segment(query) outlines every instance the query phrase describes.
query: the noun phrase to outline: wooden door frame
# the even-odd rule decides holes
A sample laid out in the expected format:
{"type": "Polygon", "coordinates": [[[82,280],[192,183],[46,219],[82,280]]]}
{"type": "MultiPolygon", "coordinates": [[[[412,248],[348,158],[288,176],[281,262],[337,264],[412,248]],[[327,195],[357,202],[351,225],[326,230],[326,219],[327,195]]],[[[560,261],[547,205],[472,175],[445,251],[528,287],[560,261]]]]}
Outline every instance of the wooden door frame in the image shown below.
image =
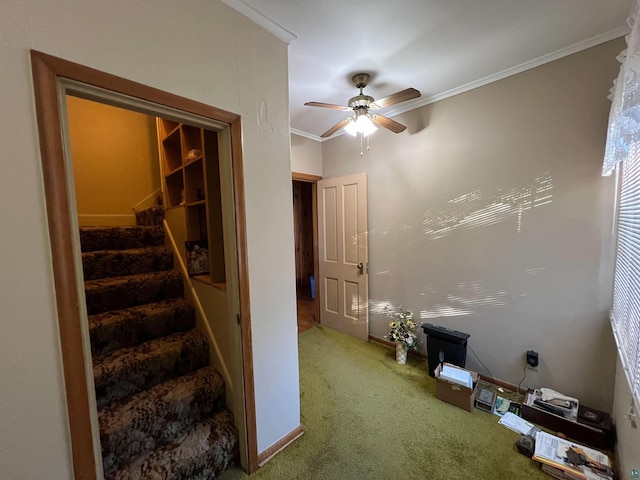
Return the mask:
{"type": "Polygon", "coordinates": [[[313,246],[314,269],[315,287],[315,311],[317,322],[320,323],[320,301],[322,292],[319,284],[318,271],[319,258],[318,253],[318,228],[317,205],[317,182],[324,178],[320,176],[296,172],[292,172],[292,180],[300,181],[312,184],[312,200],[313,246]]]}
{"type": "Polygon", "coordinates": [[[60,79],[67,79],[100,88],[224,123],[230,126],[238,271],[240,323],[248,464],[249,474],[258,468],[257,437],[250,308],[242,145],[241,119],[239,115],[40,52],[31,50],[31,60],[37,118],[51,249],[57,313],[58,318],[74,474],[75,479],[97,479],[98,473],[94,452],[100,450],[93,440],[99,438],[92,426],[89,394],[88,373],[85,367],[81,312],[78,306],[80,301],[76,287],[78,281],[72,242],[73,235],[78,234],[71,230],[69,194],[64,155],[59,92],[60,79]]]}

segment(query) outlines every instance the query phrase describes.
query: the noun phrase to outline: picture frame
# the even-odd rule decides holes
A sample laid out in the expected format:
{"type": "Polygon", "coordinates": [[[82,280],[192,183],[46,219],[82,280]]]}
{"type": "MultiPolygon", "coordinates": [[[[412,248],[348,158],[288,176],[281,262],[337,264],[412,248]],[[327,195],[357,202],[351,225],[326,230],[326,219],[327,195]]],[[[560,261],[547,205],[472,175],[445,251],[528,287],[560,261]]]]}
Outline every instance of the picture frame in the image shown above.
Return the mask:
{"type": "Polygon", "coordinates": [[[210,273],[208,243],[206,240],[198,240],[194,241],[186,241],[185,244],[186,253],[187,269],[189,276],[206,275],[210,273]]]}

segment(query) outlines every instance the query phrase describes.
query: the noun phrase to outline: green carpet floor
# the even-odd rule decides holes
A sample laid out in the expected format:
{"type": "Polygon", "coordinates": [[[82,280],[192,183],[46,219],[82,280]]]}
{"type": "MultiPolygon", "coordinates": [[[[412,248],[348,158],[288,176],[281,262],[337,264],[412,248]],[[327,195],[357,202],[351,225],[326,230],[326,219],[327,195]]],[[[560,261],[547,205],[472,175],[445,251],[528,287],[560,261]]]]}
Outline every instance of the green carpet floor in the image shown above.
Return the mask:
{"type": "Polygon", "coordinates": [[[410,357],[406,365],[396,364],[394,351],[382,345],[366,343],[323,327],[316,327],[299,334],[300,381],[301,385],[301,421],[305,434],[250,477],[236,468],[220,476],[223,480],[250,479],[335,479],[344,480],[403,479],[414,478],[439,480],[467,478],[501,480],[552,478],[542,472],[537,463],[518,453],[515,448],[517,434],[498,424],[498,416],[476,410],[468,412],[435,398],[435,381],[429,376],[426,361],[410,357]]]}

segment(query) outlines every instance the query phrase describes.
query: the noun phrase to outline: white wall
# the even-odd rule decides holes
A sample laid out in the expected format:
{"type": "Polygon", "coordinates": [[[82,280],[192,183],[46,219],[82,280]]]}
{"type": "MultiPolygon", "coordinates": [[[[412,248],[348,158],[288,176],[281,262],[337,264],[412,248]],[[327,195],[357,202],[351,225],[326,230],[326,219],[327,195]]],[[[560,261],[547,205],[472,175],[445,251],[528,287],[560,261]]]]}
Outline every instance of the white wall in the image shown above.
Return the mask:
{"type": "Polygon", "coordinates": [[[62,480],[71,478],[70,450],[50,254],[29,53],[31,48],[234,112],[242,114],[248,246],[259,452],[265,449],[299,425],[299,394],[290,164],[287,71],[287,46],[219,1],[156,2],[151,0],[102,2],[77,0],[56,1],[4,0],[0,17],[0,105],[0,144],[3,152],[0,170],[0,254],[2,322],[0,345],[0,478],[11,480],[53,478],[62,480]]]}
{"type": "Polygon", "coordinates": [[[313,175],[322,176],[322,143],[296,134],[291,134],[291,172],[302,173],[313,175]]]}
{"type": "MultiPolygon", "coordinates": [[[[614,58],[624,47],[623,40],[616,40],[396,117],[409,128],[399,135],[380,130],[370,137],[371,149],[360,158],[360,141],[345,135],[323,143],[323,171],[325,179],[361,171],[368,173],[369,211],[369,241],[370,333],[379,338],[385,336],[389,319],[381,312],[385,304],[399,305],[416,311],[419,323],[431,322],[471,334],[469,344],[495,377],[517,384],[523,376],[525,350],[538,350],[541,362],[537,370],[529,370],[523,387],[546,386],[579,398],[584,404],[611,412],[616,355],[608,317],[611,296],[612,244],[610,234],[614,179],[600,176],[610,101],[606,97],[620,65],[614,58]]],[[[488,373],[469,350],[466,365],[477,372],[488,373]]]]}
{"type": "Polygon", "coordinates": [[[633,468],[640,471],[640,412],[637,407],[633,410],[635,414],[635,425],[626,417],[630,412],[632,405],[632,394],[621,363],[618,359],[616,366],[616,370],[615,393],[613,411],[613,416],[616,427],[616,432],[618,443],[617,447],[619,458],[619,462],[621,469],[620,475],[622,479],[630,478],[630,474],[633,468]]]}

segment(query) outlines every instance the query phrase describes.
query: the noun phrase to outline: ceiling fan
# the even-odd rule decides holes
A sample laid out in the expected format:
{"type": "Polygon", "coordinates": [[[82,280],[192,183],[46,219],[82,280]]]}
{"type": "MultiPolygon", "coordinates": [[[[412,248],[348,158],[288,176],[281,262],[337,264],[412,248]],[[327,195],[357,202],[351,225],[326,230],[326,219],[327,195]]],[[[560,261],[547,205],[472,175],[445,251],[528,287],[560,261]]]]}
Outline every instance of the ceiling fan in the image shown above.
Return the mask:
{"type": "Polygon", "coordinates": [[[399,103],[420,97],[420,92],[413,88],[408,88],[385,97],[376,101],[373,97],[363,94],[363,90],[372,78],[368,73],[358,73],[353,76],[352,80],[356,87],[360,90],[360,94],[349,99],[348,106],[344,106],[319,102],[308,102],[303,105],[349,111],[353,111],[354,115],[339,122],[320,136],[324,138],[329,137],[342,128],[354,136],[358,133],[367,136],[377,129],[374,123],[379,125],[395,133],[399,133],[405,130],[405,126],[383,115],[375,113],[369,113],[369,110],[378,110],[399,103]]]}

